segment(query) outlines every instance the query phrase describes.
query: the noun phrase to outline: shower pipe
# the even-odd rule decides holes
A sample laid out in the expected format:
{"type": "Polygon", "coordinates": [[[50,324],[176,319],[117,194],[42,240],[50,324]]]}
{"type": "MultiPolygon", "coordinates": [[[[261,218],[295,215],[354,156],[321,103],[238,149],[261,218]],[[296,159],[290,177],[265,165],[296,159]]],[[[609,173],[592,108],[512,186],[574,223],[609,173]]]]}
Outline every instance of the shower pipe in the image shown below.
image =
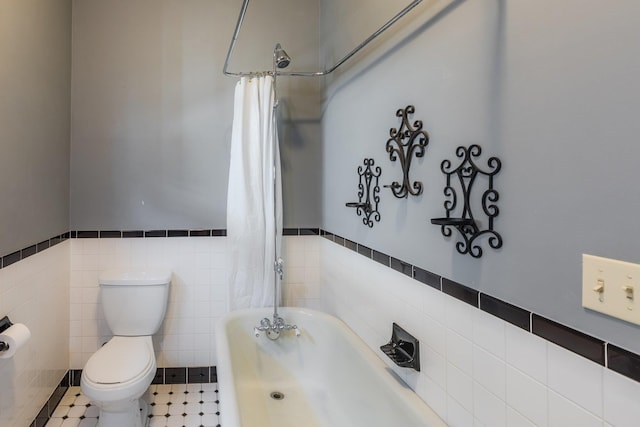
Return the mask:
{"type": "Polygon", "coordinates": [[[243,23],[250,0],[244,0],[227,54],[223,68],[224,75],[241,77],[245,76],[249,77],[262,75],[306,77],[320,77],[330,74],[390,27],[419,4],[423,0],[414,0],[397,14],[341,59],[331,67],[320,71],[294,72],[279,71],[274,68],[273,71],[253,72],[233,72],[228,70],[229,60],[233,54],[239,33],[243,23]]]}

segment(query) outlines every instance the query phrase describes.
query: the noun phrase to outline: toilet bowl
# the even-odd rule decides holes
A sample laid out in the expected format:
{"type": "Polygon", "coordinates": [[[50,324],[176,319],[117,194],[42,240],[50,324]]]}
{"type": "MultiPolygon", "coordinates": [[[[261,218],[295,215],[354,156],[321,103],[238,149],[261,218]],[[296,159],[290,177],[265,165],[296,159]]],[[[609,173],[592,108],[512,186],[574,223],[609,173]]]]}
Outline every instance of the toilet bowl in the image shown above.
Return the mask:
{"type": "Polygon", "coordinates": [[[171,272],[136,272],[110,271],[102,274],[100,278],[100,293],[106,322],[114,335],[111,339],[90,357],[83,370],[81,380],[81,388],[86,397],[100,409],[98,427],[144,427],[148,420],[148,406],[141,398],[155,377],[156,365],[152,336],[159,328],[165,315],[171,272]]]}
{"type": "Polygon", "coordinates": [[[140,399],[151,383],[156,373],[156,361],[150,336],[136,337],[123,337],[115,336],[99,350],[91,356],[82,373],[81,386],[83,393],[100,408],[100,426],[123,426],[141,427],[148,414],[147,404],[140,399]]]}

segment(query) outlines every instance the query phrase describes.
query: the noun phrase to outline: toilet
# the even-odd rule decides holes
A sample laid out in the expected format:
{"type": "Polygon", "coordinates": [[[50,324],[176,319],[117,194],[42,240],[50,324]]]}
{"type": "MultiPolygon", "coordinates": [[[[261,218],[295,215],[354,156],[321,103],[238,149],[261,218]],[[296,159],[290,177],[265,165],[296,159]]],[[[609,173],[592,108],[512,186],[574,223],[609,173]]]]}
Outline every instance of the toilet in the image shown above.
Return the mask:
{"type": "Polygon", "coordinates": [[[82,392],[100,409],[98,427],[144,427],[148,418],[148,405],[141,398],[150,385],[156,373],[156,362],[152,340],[152,335],[157,332],[161,325],[165,315],[171,278],[171,271],[142,271],[138,272],[113,270],[102,273],[99,279],[101,301],[106,322],[114,336],[89,358],[82,372],[81,383],[82,392]]]}

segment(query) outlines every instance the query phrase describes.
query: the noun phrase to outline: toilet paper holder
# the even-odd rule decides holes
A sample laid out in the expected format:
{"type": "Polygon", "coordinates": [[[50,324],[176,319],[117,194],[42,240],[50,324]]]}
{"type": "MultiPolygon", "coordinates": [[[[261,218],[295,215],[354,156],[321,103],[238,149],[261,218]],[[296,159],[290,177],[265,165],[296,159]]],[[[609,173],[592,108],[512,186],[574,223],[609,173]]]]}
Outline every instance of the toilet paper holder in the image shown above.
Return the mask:
{"type": "MultiPolygon", "coordinates": [[[[9,316],[4,316],[0,321],[0,333],[4,332],[6,330],[13,325],[13,324],[8,317],[9,316]]],[[[3,341],[0,341],[0,352],[7,351],[9,348],[9,344],[3,341]]]]}

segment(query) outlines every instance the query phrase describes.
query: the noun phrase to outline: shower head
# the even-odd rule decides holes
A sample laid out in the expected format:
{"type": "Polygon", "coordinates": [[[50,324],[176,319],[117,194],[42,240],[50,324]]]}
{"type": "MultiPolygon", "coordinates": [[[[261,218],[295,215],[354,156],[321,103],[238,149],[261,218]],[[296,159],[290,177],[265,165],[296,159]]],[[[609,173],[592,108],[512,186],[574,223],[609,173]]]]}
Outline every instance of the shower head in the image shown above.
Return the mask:
{"type": "Polygon", "coordinates": [[[274,50],[274,62],[277,67],[282,69],[287,67],[290,63],[291,59],[281,46],[280,43],[277,43],[274,50]]]}

